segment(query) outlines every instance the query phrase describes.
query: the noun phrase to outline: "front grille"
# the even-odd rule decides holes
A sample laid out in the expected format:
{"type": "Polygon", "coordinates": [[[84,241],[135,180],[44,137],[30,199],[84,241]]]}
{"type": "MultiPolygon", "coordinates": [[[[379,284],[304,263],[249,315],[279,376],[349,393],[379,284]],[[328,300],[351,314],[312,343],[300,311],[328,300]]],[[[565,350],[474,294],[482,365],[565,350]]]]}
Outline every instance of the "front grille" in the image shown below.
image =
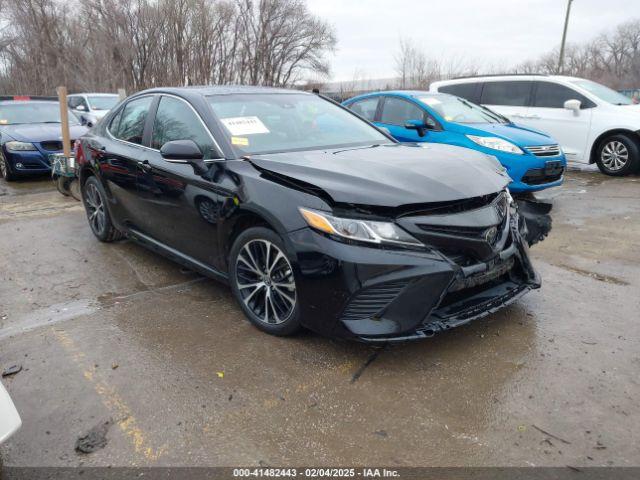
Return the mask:
{"type": "Polygon", "coordinates": [[[536,156],[541,157],[545,157],[556,156],[560,155],[560,145],[542,145],[540,146],[533,146],[525,147],[530,153],[536,156]]]}
{"type": "MultiPolygon", "coordinates": [[[[55,152],[64,150],[63,149],[63,142],[61,141],[45,141],[40,143],[40,145],[43,150],[55,152]]],[[[73,153],[73,149],[75,140],[71,140],[70,143],[70,149],[73,153]]]]}
{"type": "Polygon", "coordinates": [[[407,285],[409,281],[399,281],[395,282],[388,282],[364,289],[355,294],[349,302],[343,312],[341,320],[356,320],[370,318],[377,314],[396,298],[407,285]]]}

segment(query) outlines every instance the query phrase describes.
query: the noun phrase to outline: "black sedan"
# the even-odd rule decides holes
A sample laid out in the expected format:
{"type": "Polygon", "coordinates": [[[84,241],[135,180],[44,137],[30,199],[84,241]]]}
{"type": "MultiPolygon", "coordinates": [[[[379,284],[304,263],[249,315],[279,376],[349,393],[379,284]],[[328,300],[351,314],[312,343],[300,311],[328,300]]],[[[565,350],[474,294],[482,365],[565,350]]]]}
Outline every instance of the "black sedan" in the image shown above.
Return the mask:
{"type": "Polygon", "coordinates": [[[496,160],[478,152],[445,145],[402,145],[352,112],[320,96],[302,92],[268,88],[240,87],[190,87],[146,90],[127,99],[78,142],[76,155],[81,166],[82,193],[89,223],[97,239],[106,242],[128,237],[205,275],[228,282],[246,316],[257,327],[271,334],[290,335],[304,326],[322,334],[376,342],[423,338],[485,316],[541,284],[530,262],[525,237],[528,229],[506,187],[510,180],[496,160]]]}

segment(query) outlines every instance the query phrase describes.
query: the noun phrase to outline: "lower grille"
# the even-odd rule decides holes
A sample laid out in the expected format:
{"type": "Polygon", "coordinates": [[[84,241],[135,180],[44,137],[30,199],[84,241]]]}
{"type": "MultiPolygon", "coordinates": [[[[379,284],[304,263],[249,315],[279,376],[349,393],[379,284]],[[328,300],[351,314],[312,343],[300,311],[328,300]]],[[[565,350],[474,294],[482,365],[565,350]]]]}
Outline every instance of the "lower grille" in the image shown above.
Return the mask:
{"type": "Polygon", "coordinates": [[[341,320],[356,320],[373,317],[393,301],[408,284],[408,281],[398,281],[385,283],[362,290],[354,295],[343,312],[341,320]]]}
{"type": "Polygon", "coordinates": [[[557,181],[561,179],[564,171],[563,167],[559,168],[561,169],[550,172],[546,169],[541,168],[535,169],[529,169],[522,178],[522,182],[529,185],[539,185],[553,182],[557,181]]]}

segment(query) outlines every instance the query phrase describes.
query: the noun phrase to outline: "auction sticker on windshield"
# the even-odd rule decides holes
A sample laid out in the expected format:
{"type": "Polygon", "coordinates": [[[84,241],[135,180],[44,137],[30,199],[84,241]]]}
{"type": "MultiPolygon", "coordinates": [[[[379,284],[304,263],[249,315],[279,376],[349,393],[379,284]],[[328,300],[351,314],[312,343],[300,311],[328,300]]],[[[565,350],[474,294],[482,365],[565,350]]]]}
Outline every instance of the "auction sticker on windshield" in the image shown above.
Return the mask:
{"type": "Polygon", "coordinates": [[[240,136],[256,134],[271,133],[258,117],[254,116],[248,116],[246,117],[236,117],[222,118],[221,121],[233,136],[240,136]]]}

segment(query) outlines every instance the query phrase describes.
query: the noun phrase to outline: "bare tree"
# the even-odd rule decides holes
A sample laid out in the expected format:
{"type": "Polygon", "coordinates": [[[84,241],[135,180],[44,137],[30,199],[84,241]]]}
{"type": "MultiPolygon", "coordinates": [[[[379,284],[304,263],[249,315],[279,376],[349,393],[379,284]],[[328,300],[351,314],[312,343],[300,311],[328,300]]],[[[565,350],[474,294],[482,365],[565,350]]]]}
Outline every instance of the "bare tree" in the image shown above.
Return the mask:
{"type": "Polygon", "coordinates": [[[6,8],[0,9],[0,90],[5,93],[52,94],[57,85],[66,84],[71,91],[86,90],[102,90],[113,91],[120,86],[130,92],[154,86],[165,85],[242,83],[287,86],[300,82],[309,77],[328,77],[329,64],[325,56],[334,50],[336,43],[335,33],[330,25],[310,13],[304,0],[71,0],[1,0],[6,8]]]}

